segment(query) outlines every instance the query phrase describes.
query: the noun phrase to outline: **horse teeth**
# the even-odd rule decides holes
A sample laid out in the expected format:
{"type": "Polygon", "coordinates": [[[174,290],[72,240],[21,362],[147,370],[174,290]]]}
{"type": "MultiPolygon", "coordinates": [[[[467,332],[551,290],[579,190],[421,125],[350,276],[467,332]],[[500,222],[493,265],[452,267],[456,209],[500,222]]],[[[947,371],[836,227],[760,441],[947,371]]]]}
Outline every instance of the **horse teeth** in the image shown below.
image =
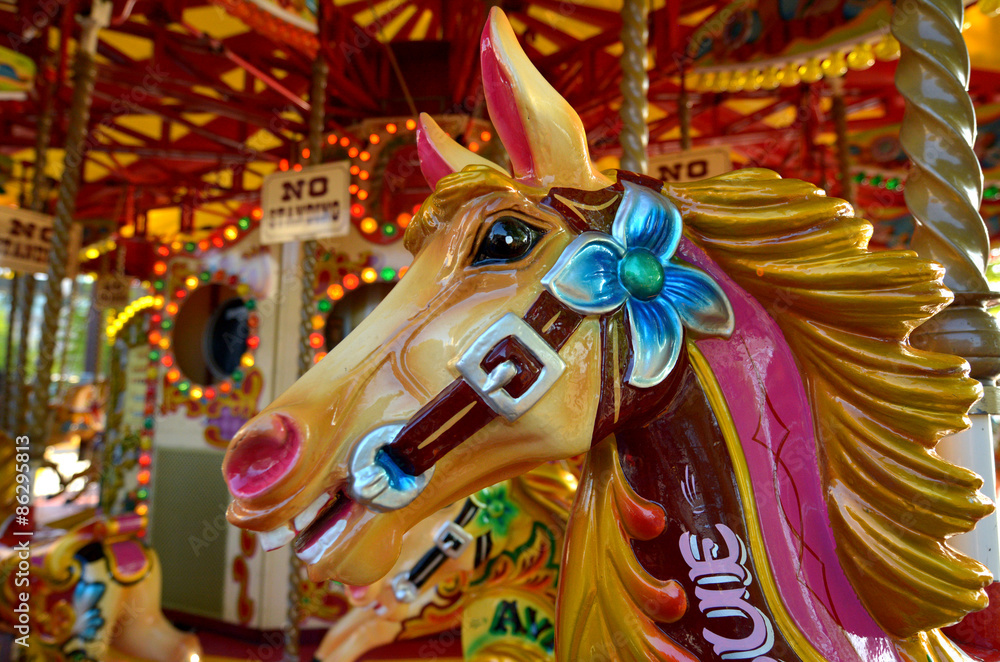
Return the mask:
{"type": "Polygon", "coordinates": [[[317,516],[322,508],[333,498],[327,494],[323,494],[315,500],[304,510],[295,517],[293,522],[295,531],[300,532],[310,525],[317,516]]]}
{"type": "Polygon", "coordinates": [[[289,543],[294,538],[295,533],[287,523],[275,529],[265,532],[257,533],[262,549],[266,552],[272,551],[280,548],[289,543]]]}
{"type": "Polygon", "coordinates": [[[314,542],[308,547],[295,553],[301,561],[307,564],[314,564],[320,560],[328,548],[334,544],[339,537],[346,529],[347,523],[346,518],[338,521],[330,528],[321,535],[319,539],[314,542]]]}

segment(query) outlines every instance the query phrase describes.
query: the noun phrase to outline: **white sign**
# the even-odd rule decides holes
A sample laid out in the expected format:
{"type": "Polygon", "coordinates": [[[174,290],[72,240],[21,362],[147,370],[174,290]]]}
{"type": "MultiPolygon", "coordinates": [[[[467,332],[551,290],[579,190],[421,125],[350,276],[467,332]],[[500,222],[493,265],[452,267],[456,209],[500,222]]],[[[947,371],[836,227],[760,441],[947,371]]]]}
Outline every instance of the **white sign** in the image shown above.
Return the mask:
{"type": "Polygon", "coordinates": [[[130,301],[130,279],[116,274],[107,274],[99,277],[96,282],[93,297],[93,305],[97,310],[114,309],[124,309],[130,301]]]}
{"type": "MultiPolygon", "coordinates": [[[[53,217],[18,208],[0,206],[0,266],[18,271],[45,273],[48,268],[54,222],[53,217]]],[[[72,224],[68,252],[67,276],[75,275],[82,232],[80,225],[72,224]]]]}
{"type": "Polygon", "coordinates": [[[711,147],[700,149],[683,151],[659,155],[650,158],[648,171],[650,175],[666,183],[695,181],[727,173],[732,170],[732,163],[728,147],[711,147]]]}
{"type": "Polygon", "coordinates": [[[350,161],[342,161],[305,168],[300,171],[276,172],[266,177],[263,183],[261,201],[263,214],[261,224],[261,243],[270,244],[316,238],[346,236],[350,227],[350,161]]]}

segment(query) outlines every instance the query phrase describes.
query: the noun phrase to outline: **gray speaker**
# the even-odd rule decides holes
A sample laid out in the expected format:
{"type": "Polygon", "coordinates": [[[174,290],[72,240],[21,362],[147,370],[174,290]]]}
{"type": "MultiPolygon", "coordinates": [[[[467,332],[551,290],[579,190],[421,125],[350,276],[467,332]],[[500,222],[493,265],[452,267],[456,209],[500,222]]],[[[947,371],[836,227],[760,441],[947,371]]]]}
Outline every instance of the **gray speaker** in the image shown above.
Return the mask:
{"type": "Polygon", "coordinates": [[[217,450],[161,447],[156,450],[153,462],[154,475],[150,513],[150,541],[160,558],[163,572],[162,603],[164,608],[216,619],[223,619],[224,582],[227,576],[225,511],[230,497],[220,471],[223,453],[217,450]]]}

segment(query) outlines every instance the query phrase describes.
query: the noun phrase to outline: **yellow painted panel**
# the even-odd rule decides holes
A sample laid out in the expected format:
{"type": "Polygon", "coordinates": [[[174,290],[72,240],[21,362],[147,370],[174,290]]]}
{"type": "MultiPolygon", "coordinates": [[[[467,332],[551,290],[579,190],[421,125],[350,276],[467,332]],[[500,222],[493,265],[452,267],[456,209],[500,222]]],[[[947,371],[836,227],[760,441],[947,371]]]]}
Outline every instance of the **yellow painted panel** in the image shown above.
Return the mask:
{"type": "Polygon", "coordinates": [[[248,32],[249,28],[243,23],[226,12],[223,8],[212,5],[185,9],[183,13],[183,20],[216,39],[224,39],[248,32]]]}
{"type": "Polygon", "coordinates": [[[100,39],[112,47],[133,59],[138,60],[145,60],[151,58],[153,54],[153,42],[148,39],[130,34],[115,31],[112,29],[106,29],[101,32],[100,39]]]}
{"type": "Polygon", "coordinates": [[[194,85],[190,88],[193,92],[216,99],[221,99],[222,95],[213,88],[208,86],[200,85],[194,85]]]}
{"type": "Polygon", "coordinates": [[[723,106],[743,115],[749,115],[762,109],[774,103],[775,99],[771,98],[747,98],[743,99],[729,99],[723,103],[723,106]]]}
{"type": "Polygon", "coordinates": [[[110,174],[111,171],[106,167],[93,161],[92,159],[89,159],[84,162],[83,177],[83,182],[93,182],[105,177],[110,174]]]}
{"type": "Polygon", "coordinates": [[[353,17],[356,23],[364,28],[372,24],[377,17],[381,21],[384,15],[394,10],[409,0],[384,0],[380,2],[370,2],[362,10],[355,13],[353,17]]]}
{"type": "Polygon", "coordinates": [[[849,120],[876,119],[884,117],[885,113],[884,108],[880,105],[873,105],[872,107],[864,108],[851,112],[849,112],[847,116],[849,120]]]}
{"type": "Polygon", "coordinates": [[[182,113],[182,117],[186,120],[198,126],[201,126],[217,118],[217,115],[209,113],[182,113]]]}
{"type": "Polygon", "coordinates": [[[115,122],[120,125],[149,137],[155,140],[160,140],[162,133],[162,121],[159,117],[150,115],[124,115],[116,117],[115,122]]]}
{"type": "Polygon", "coordinates": [[[284,142],[265,129],[261,129],[250,136],[246,143],[249,149],[256,151],[266,151],[284,144],[284,142]]]}
{"type": "Polygon", "coordinates": [[[786,128],[794,123],[798,110],[796,107],[792,106],[776,112],[763,119],[763,123],[773,128],[786,128]]]}
{"type": "Polygon", "coordinates": [[[433,17],[433,12],[429,9],[425,9],[415,24],[411,34],[411,40],[422,40],[426,39],[433,17]]]}
{"type": "Polygon", "coordinates": [[[527,12],[530,16],[555,27],[579,40],[583,40],[596,36],[602,32],[602,27],[593,25],[573,17],[571,9],[564,12],[542,8],[529,4],[527,12]]]}
{"type": "Polygon", "coordinates": [[[169,138],[171,142],[176,141],[190,133],[190,130],[186,127],[182,125],[175,123],[170,123],[170,134],[169,138]]]}
{"type": "MultiPolygon", "coordinates": [[[[558,50],[554,42],[547,38],[537,33],[533,33],[529,44],[543,55],[550,55],[558,50]]],[[[514,16],[508,16],[509,20],[513,28],[518,35],[523,35],[527,29],[526,24],[514,16]]]]}
{"type": "Polygon", "coordinates": [[[997,36],[1000,32],[1000,17],[987,18],[976,8],[968,8],[966,12],[966,20],[969,24],[969,28],[964,31],[965,41],[969,48],[971,61],[974,68],[987,69],[993,71],[1000,71],[1000,52],[997,48],[997,36]]]}
{"type": "Polygon", "coordinates": [[[154,236],[168,237],[172,236],[178,232],[180,227],[180,219],[181,215],[179,207],[168,207],[168,208],[149,209],[146,214],[148,233],[154,236]]]}
{"type": "Polygon", "coordinates": [[[395,38],[403,26],[418,10],[417,5],[409,5],[402,11],[388,22],[383,24],[381,36],[387,41],[395,38]]]}
{"type": "Polygon", "coordinates": [[[143,145],[144,141],[122,132],[118,131],[109,125],[102,126],[98,135],[103,139],[111,141],[118,144],[125,145],[136,146],[143,145]]]}
{"type": "Polygon", "coordinates": [[[245,89],[245,85],[247,74],[243,68],[237,67],[219,76],[221,77],[219,78],[234,90],[242,91],[245,89]]]}

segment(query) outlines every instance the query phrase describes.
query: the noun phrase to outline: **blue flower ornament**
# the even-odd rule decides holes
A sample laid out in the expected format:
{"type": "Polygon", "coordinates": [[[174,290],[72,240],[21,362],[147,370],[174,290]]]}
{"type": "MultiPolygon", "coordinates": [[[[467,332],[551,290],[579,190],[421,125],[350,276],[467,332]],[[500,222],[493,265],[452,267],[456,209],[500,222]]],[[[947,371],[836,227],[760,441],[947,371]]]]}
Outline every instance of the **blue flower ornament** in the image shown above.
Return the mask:
{"type": "Polygon", "coordinates": [[[644,187],[624,182],[624,196],[613,222],[611,235],[593,231],[584,232],[568,245],[554,266],[542,279],[542,285],[564,305],[583,315],[603,315],[626,305],[633,348],[633,360],[625,380],[634,387],[647,388],[661,383],[674,367],[679,356],[685,327],[701,335],[727,337],[733,332],[734,317],[731,305],[721,287],[704,272],[677,262],[674,257],[682,234],[682,221],[679,211],[665,196],[644,187]]]}

